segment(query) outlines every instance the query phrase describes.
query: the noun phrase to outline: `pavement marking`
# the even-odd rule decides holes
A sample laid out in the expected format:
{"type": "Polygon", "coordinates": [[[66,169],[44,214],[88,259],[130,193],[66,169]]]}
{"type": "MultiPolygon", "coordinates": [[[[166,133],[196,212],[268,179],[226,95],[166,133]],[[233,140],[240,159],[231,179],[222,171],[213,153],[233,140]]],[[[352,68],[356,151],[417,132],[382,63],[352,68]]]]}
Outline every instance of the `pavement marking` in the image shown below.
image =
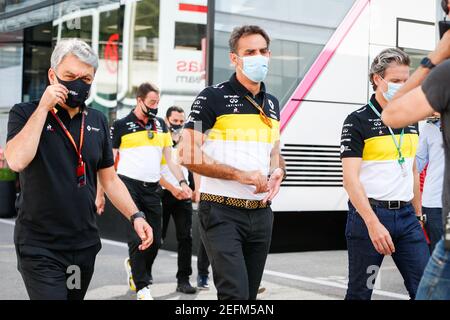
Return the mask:
{"type": "MultiPolygon", "coordinates": [[[[264,270],[264,274],[283,278],[292,280],[296,280],[309,283],[317,284],[325,286],[334,287],[336,288],[347,289],[347,285],[336,283],[331,281],[321,280],[313,278],[303,276],[299,276],[285,273],[268,270],[264,270]]],[[[382,290],[374,290],[373,293],[377,295],[382,296],[404,300],[410,300],[409,296],[401,294],[386,291],[382,290]]]]}
{"type": "Polygon", "coordinates": [[[127,286],[123,285],[108,285],[97,288],[88,290],[85,297],[85,300],[106,300],[117,299],[122,297],[126,297],[129,295],[128,288],[127,286]]]}
{"type": "MultiPolygon", "coordinates": [[[[333,287],[343,289],[348,289],[347,285],[336,283],[335,282],[308,277],[289,274],[265,269],[264,274],[277,277],[291,280],[295,280],[303,282],[316,284],[324,286],[333,287]]],[[[375,289],[372,293],[377,295],[382,296],[404,300],[410,300],[409,296],[405,295],[382,290],[375,289]]],[[[101,241],[102,243],[123,248],[128,248],[128,245],[125,243],[111,240],[103,239],[102,237],[101,241]]],[[[10,220],[0,219],[0,223],[14,226],[15,222],[10,220]]],[[[171,257],[177,257],[177,254],[170,254],[171,257]]],[[[194,256],[192,256],[193,262],[198,259],[194,256]]]]}
{"type": "MultiPolygon", "coordinates": [[[[281,278],[316,284],[326,286],[339,288],[347,290],[348,286],[340,283],[327,280],[323,280],[323,278],[314,278],[289,274],[265,269],[264,274],[281,278]]],[[[409,300],[410,298],[409,296],[382,290],[375,289],[372,293],[381,296],[403,300],[409,300]]],[[[337,281],[347,280],[340,276],[336,276],[337,281]]],[[[170,257],[177,258],[177,253],[169,254],[170,257]]],[[[396,269],[396,267],[386,267],[385,269],[381,270],[396,269]]],[[[193,256],[192,259],[193,261],[197,261],[197,257],[193,256]]]]}
{"type": "Polygon", "coordinates": [[[128,249],[128,245],[127,243],[115,241],[101,238],[102,245],[103,244],[108,244],[110,245],[119,247],[128,249]]]}
{"type": "MultiPolygon", "coordinates": [[[[105,244],[107,244],[128,249],[128,245],[126,243],[122,242],[115,241],[101,238],[101,242],[105,244]]],[[[0,219],[0,223],[2,223],[8,225],[15,226],[15,220],[7,219],[0,219]]]]}
{"type": "Polygon", "coordinates": [[[14,226],[15,225],[15,221],[14,220],[0,219],[0,223],[1,223],[14,226]]]}
{"type": "Polygon", "coordinates": [[[0,249],[14,249],[15,251],[15,245],[0,245],[0,249]]]}

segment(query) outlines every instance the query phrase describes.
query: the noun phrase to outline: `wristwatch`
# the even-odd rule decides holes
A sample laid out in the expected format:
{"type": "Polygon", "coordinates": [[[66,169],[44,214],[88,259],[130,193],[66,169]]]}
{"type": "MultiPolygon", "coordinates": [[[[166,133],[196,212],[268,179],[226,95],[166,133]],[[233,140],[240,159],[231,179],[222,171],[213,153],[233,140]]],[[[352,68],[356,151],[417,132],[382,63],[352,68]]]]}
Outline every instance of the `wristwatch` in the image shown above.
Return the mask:
{"type": "Polygon", "coordinates": [[[425,223],[426,223],[427,219],[426,215],[422,214],[421,216],[416,216],[419,221],[425,223]]]}
{"type": "Polygon", "coordinates": [[[137,212],[130,217],[130,221],[133,226],[134,226],[134,223],[135,219],[140,218],[144,218],[142,219],[146,220],[146,217],[144,212],[140,211],[137,212]]]}
{"type": "Polygon", "coordinates": [[[424,68],[433,69],[436,65],[432,63],[430,59],[428,57],[424,57],[421,61],[420,63],[424,68]]]}

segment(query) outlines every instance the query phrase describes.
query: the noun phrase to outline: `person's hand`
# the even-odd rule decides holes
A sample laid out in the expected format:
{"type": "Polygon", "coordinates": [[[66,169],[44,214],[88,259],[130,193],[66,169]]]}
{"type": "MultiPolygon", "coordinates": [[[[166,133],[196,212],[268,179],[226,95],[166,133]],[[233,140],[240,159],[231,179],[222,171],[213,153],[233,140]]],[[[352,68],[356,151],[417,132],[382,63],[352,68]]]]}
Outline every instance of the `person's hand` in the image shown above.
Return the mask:
{"type": "Polygon", "coordinates": [[[106,200],[104,195],[97,195],[95,202],[96,210],[97,208],[97,213],[98,215],[102,215],[104,211],[105,207],[106,200]]]}
{"type": "Polygon", "coordinates": [[[61,105],[64,104],[68,97],[68,93],[69,93],[68,89],[64,86],[60,84],[55,84],[53,85],[49,85],[46,89],[40,100],[38,108],[44,109],[47,111],[51,111],[57,104],[61,105]]]}
{"type": "Polygon", "coordinates": [[[177,187],[173,187],[170,191],[173,196],[174,197],[178,200],[183,200],[185,196],[183,190],[181,188],[177,187]]]}
{"type": "Polygon", "coordinates": [[[257,171],[247,171],[241,172],[239,173],[237,181],[243,184],[250,185],[252,185],[256,187],[255,194],[267,192],[269,191],[268,180],[267,182],[267,177],[263,175],[260,171],[256,170],[257,171]]]}
{"type": "Polygon", "coordinates": [[[450,30],[448,30],[443,36],[441,40],[439,41],[435,50],[428,55],[430,59],[433,64],[437,65],[449,58],[450,58],[450,30]]]}
{"type": "Polygon", "coordinates": [[[141,240],[142,242],[140,246],[139,244],[139,250],[143,251],[147,249],[153,242],[153,231],[151,227],[144,218],[136,218],[134,221],[134,229],[137,234],[141,240]]]}
{"type": "Polygon", "coordinates": [[[182,183],[181,186],[183,193],[183,199],[191,199],[192,197],[192,191],[190,187],[185,183],[182,183]]]}
{"type": "Polygon", "coordinates": [[[391,237],[389,231],[385,227],[385,226],[378,221],[368,225],[368,230],[370,238],[377,252],[384,255],[390,255],[395,252],[395,248],[391,237]]]}
{"type": "MultiPolygon", "coordinates": [[[[419,222],[423,230],[425,227],[426,221],[420,220],[418,219],[419,222]]],[[[418,217],[419,219],[419,217],[423,217],[424,215],[420,212],[420,213],[415,215],[418,217]]]]}
{"type": "Polygon", "coordinates": [[[425,222],[423,221],[419,221],[420,225],[421,225],[422,229],[425,229],[425,222]]]}
{"type": "Polygon", "coordinates": [[[263,199],[263,203],[265,203],[268,201],[272,201],[274,197],[278,194],[283,178],[284,174],[283,170],[280,168],[278,168],[274,170],[269,179],[268,185],[269,189],[269,191],[265,198],[263,199]]]}
{"type": "Polygon", "coordinates": [[[199,190],[195,190],[193,193],[192,197],[192,201],[195,203],[199,203],[200,201],[200,194],[199,190]]]}

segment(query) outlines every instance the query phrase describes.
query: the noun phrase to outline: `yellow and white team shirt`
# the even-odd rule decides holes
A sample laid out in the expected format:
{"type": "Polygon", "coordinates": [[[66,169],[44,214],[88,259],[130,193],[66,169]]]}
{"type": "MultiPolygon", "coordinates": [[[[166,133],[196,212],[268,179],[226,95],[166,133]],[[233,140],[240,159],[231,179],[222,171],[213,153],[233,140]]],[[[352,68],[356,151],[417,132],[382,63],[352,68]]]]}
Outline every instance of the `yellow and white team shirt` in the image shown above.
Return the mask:
{"type": "MultiPolygon", "coordinates": [[[[360,171],[360,180],[369,198],[382,201],[410,201],[414,197],[413,188],[414,184],[413,167],[418,144],[418,125],[411,125],[404,128],[403,141],[401,147],[401,153],[405,160],[402,169],[398,161],[399,155],[397,148],[389,129],[374,112],[368,104],[350,114],[344,122],[341,138],[341,158],[347,158],[351,157],[362,158],[362,163],[360,171]]],[[[383,110],[373,95],[370,101],[380,114],[383,110]]],[[[392,129],[398,145],[399,144],[402,129],[392,129]]]]}
{"type": "Polygon", "coordinates": [[[124,118],[116,121],[111,128],[111,133],[112,145],[114,149],[119,149],[119,161],[117,169],[117,173],[133,179],[148,182],[156,182],[160,180],[161,170],[161,164],[164,147],[170,147],[173,145],[171,136],[163,119],[159,118],[152,119],[145,125],[139,120],[133,112],[132,112],[124,118]]]}
{"type": "MultiPolygon", "coordinates": [[[[219,162],[244,171],[260,170],[263,175],[269,175],[270,167],[270,155],[275,142],[280,139],[280,120],[279,102],[275,97],[265,92],[265,87],[262,82],[260,93],[255,97],[237,80],[235,73],[230,80],[215,86],[205,88],[197,97],[192,106],[190,116],[184,128],[198,130],[206,135],[206,140],[203,146],[203,151],[210,157],[219,162]],[[261,106],[264,101],[264,111],[270,120],[272,128],[263,122],[258,110],[245,98],[247,94],[261,106]]],[[[266,194],[254,194],[255,187],[234,181],[206,177],[202,176],[200,192],[229,197],[250,200],[262,200],[266,194]]]]}

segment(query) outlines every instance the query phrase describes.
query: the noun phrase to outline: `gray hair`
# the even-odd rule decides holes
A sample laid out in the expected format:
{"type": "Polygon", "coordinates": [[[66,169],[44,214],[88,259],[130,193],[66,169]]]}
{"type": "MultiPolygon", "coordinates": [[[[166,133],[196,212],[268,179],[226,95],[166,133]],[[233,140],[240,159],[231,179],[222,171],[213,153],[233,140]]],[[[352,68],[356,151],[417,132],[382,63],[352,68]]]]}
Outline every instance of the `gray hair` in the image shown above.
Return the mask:
{"type": "Polygon", "coordinates": [[[66,39],[59,41],[53,51],[51,58],[51,68],[55,70],[61,62],[67,55],[72,54],[78,58],[81,61],[94,67],[95,71],[98,69],[98,57],[87,43],[79,39],[75,38],[66,39]]]}
{"type": "Polygon", "coordinates": [[[386,69],[391,66],[391,62],[400,65],[410,66],[410,59],[408,55],[403,51],[397,48],[390,48],[384,50],[377,55],[373,61],[370,68],[369,74],[369,78],[374,90],[378,89],[374,81],[374,75],[377,74],[384,78],[386,69]]]}

